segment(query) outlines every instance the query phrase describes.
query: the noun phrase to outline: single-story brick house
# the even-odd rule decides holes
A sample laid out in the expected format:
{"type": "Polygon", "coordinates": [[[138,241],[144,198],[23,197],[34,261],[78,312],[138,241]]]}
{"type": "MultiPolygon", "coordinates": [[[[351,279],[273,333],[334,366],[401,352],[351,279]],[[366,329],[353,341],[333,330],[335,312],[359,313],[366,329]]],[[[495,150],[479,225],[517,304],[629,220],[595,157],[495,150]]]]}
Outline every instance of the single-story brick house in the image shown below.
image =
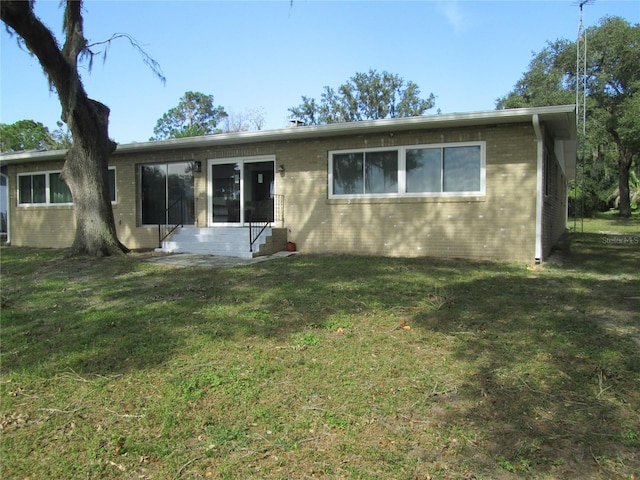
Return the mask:
{"type": "MultiPolygon", "coordinates": [[[[239,244],[248,253],[250,222],[269,222],[269,228],[261,234],[262,252],[283,247],[286,241],[294,242],[302,253],[341,253],[395,256],[433,256],[512,260],[530,263],[542,261],[567,227],[568,181],[574,176],[576,155],[575,109],[572,105],[440,115],[234,133],[119,145],[110,162],[113,209],[120,241],[132,249],[157,248],[166,224],[185,224],[163,240],[165,250],[219,253],[239,244]]],[[[74,233],[73,203],[66,185],[59,179],[66,151],[6,153],[0,159],[8,184],[9,239],[12,245],[61,248],[71,245],[74,233]]]]}

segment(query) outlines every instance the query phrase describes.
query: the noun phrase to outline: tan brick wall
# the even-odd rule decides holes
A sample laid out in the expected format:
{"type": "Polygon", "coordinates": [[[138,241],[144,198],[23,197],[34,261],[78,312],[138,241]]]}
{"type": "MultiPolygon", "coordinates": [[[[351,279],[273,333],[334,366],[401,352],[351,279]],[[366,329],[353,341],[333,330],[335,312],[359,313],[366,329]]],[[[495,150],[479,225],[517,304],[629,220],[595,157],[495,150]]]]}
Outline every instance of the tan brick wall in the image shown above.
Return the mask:
{"type": "Polygon", "coordinates": [[[327,253],[357,253],[396,256],[437,256],[506,259],[530,262],[534,259],[535,231],[536,144],[533,129],[526,125],[490,129],[472,128],[456,131],[419,132],[389,136],[376,135],[353,138],[327,139],[290,145],[288,149],[278,154],[278,161],[287,165],[281,193],[285,194],[285,216],[290,238],[302,252],[327,253]],[[427,198],[328,200],[327,170],[329,150],[436,143],[461,142],[486,140],[486,196],[477,198],[427,198]]]}
{"type": "MultiPolygon", "coordinates": [[[[504,259],[531,262],[535,254],[536,159],[537,145],[532,127],[527,123],[492,127],[477,127],[454,130],[440,130],[363,135],[296,141],[267,142],[233,147],[226,146],[146,153],[112,155],[111,165],[116,167],[117,202],[114,206],[114,215],[120,240],[130,248],[154,248],[157,244],[157,230],[153,227],[139,227],[138,164],[201,160],[203,169],[195,178],[197,224],[204,227],[207,222],[207,160],[275,155],[277,172],[279,165],[285,165],[285,174],[276,173],[276,193],[285,195],[284,214],[289,240],[296,242],[299,251],[307,253],[352,253],[397,256],[435,256],[504,259]],[[328,199],[328,152],[333,150],[471,141],[486,141],[486,193],[485,197],[368,199],[346,200],[328,199]]],[[[16,173],[60,169],[60,163],[24,165],[10,168],[12,240],[15,245],[67,247],[73,239],[73,210],[69,207],[32,207],[16,209],[16,173]]]]}

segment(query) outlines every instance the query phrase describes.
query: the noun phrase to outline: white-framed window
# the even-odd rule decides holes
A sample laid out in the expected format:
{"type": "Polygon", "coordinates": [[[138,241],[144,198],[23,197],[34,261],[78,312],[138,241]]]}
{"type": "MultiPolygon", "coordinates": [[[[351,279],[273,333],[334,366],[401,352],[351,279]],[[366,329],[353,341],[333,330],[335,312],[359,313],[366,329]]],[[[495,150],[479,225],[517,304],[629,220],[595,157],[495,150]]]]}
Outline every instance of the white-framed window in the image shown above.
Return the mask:
{"type": "Polygon", "coordinates": [[[458,143],[416,145],[408,146],[337,151],[329,151],[329,198],[444,196],[480,196],[485,194],[485,142],[462,142],[458,143]]]}
{"type": "MultiPolygon", "coordinates": [[[[61,171],[49,171],[43,172],[18,174],[17,189],[18,187],[18,206],[35,205],[72,205],[73,201],[71,193],[67,185],[61,180],[61,171]]],[[[116,171],[115,167],[109,167],[109,187],[111,202],[115,203],[117,198],[116,185],[116,171]]]]}

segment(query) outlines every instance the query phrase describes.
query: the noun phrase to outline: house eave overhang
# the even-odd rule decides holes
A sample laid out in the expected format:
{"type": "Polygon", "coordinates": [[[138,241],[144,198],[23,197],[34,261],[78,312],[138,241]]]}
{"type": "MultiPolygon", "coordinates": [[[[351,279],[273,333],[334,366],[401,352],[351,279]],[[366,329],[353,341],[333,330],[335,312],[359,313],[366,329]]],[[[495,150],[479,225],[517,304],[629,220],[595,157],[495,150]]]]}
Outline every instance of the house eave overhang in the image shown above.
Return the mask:
{"type": "MultiPolygon", "coordinates": [[[[576,139],[575,106],[570,105],[511,109],[412,117],[297,127],[280,129],[232,133],[225,133],[194,137],[146,142],[119,144],[113,155],[118,155],[189,149],[212,148],[222,146],[258,143],[304,140],[320,138],[381,133],[391,133],[415,130],[451,129],[461,127],[524,123],[530,123],[534,115],[538,115],[541,122],[547,124],[554,138],[570,143],[576,139]]],[[[7,153],[0,155],[0,164],[4,165],[65,159],[67,150],[7,153]]]]}

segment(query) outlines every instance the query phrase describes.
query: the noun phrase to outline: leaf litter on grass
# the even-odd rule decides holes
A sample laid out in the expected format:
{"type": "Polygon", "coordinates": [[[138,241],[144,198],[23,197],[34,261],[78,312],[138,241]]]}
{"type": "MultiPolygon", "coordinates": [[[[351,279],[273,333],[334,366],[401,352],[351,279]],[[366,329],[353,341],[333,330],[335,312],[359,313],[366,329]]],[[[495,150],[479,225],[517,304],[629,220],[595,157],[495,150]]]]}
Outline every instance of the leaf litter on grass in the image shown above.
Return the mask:
{"type": "Polygon", "coordinates": [[[531,270],[517,264],[430,259],[396,259],[361,257],[301,256],[233,269],[165,268],[128,257],[81,263],[50,251],[3,249],[3,286],[11,283],[3,313],[1,412],[3,424],[3,477],[186,478],[631,478],[640,466],[638,457],[640,361],[632,330],[638,311],[632,298],[637,294],[638,251],[605,246],[598,237],[580,236],[562,263],[531,270]],[[621,283],[615,273],[626,275],[621,283]]]}

